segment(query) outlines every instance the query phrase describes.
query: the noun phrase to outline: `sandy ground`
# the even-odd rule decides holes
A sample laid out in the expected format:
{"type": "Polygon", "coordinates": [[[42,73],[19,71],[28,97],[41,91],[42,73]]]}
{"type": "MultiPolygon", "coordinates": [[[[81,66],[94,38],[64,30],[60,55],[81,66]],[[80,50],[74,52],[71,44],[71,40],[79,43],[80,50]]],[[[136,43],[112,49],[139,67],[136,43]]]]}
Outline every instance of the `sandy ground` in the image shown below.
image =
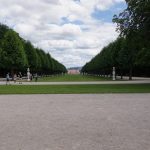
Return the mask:
{"type": "Polygon", "coordinates": [[[150,94],[99,94],[67,95],[0,95],[0,150],[150,150],[150,94]]]}

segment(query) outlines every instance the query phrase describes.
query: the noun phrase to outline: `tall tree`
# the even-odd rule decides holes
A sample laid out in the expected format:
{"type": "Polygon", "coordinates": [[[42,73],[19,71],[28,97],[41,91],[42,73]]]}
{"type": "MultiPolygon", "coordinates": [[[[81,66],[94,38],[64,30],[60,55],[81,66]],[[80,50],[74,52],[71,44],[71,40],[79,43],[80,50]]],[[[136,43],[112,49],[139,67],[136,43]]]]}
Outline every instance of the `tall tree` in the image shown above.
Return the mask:
{"type": "Polygon", "coordinates": [[[4,38],[2,42],[2,60],[3,64],[6,69],[11,70],[12,75],[13,74],[15,70],[23,70],[21,69],[27,66],[27,61],[25,52],[21,41],[18,34],[13,31],[14,30],[9,29],[4,36],[4,38]]]}
{"type": "Polygon", "coordinates": [[[11,72],[13,75],[14,71],[21,71],[26,72],[27,67],[30,67],[32,73],[33,72],[37,72],[42,74],[46,74],[59,73],[66,72],[66,67],[51,57],[50,54],[45,53],[44,50],[37,48],[36,48],[32,45],[30,41],[26,41],[20,37],[18,33],[17,33],[11,29],[10,30],[7,26],[0,24],[0,75],[4,74],[7,71],[11,71],[11,72]]]}
{"type": "MultiPolygon", "coordinates": [[[[130,67],[129,79],[133,78],[132,77],[132,71],[135,64],[136,58],[137,58],[137,54],[141,55],[141,52],[140,52],[143,48],[147,51],[150,47],[149,48],[150,34],[150,0],[126,0],[127,5],[127,9],[126,9],[121,13],[117,16],[117,15],[114,16],[113,21],[117,23],[117,29],[120,33],[120,36],[122,36],[126,38],[126,43],[128,46],[128,54],[130,57],[129,65],[130,67]]],[[[145,52],[149,58],[150,60],[150,56],[149,53],[145,52]]]]}
{"type": "Polygon", "coordinates": [[[9,29],[6,25],[0,24],[0,41],[3,39],[5,34],[9,29]]]}
{"type": "Polygon", "coordinates": [[[5,25],[1,24],[0,25],[0,70],[4,68],[4,65],[2,59],[3,58],[2,53],[2,42],[4,38],[5,33],[10,29],[5,25]]]}
{"type": "Polygon", "coordinates": [[[24,42],[24,48],[27,56],[28,62],[28,67],[30,67],[30,70],[35,72],[36,68],[37,70],[38,64],[38,60],[37,56],[38,58],[37,53],[35,49],[31,43],[32,42],[26,41],[28,42],[24,42]]]}

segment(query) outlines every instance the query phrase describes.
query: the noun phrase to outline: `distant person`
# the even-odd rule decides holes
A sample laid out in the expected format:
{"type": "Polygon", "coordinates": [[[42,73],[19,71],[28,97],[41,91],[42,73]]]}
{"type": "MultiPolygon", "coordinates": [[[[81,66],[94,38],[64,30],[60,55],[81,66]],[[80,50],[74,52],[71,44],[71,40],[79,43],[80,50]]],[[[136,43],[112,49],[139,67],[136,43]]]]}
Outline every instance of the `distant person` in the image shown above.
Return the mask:
{"type": "Polygon", "coordinates": [[[22,75],[20,71],[18,75],[19,79],[19,84],[22,84],[22,75]]]}
{"type": "Polygon", "coordinates": [[[35,75],[35,82],[37,82],[38,78],[37,72],[35,75]]]}
{"type": "Polygon", "coordinates": [[[31,73],[30,76],[30,81],[32,81],[33,77],[31,73]]]}
{"type": "Polygon", "coordinates": [[[15,73],[14,75],[14,83],[16,83],[17,79],[17,75],[15,73]]]}
{"type": "Polygon", "coordinates": [[[6,85],[10,84],[10,77],[8,72],[6,75],[6,85]]]}

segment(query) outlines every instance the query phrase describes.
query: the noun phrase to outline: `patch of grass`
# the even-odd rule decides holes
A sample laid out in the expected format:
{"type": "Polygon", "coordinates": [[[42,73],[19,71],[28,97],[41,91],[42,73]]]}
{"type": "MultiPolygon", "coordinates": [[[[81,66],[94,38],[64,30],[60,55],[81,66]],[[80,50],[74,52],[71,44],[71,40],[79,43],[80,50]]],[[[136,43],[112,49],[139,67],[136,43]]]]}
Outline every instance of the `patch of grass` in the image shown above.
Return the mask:
{"type": "Polygon", "coordinates": [[[109,84],[101,85],[6,85],[0,85],[0,94],[71,94],[90,93],[127,93],[150,93],[150,84],[128,84],[122,85],[124,84],[118,85],[109,84]]]}
{"type": "Polygon", "coordinates": [[[85,76],[81,75],[71,75],[65,74],[67,75],[61,75],[46,77],[40,78],[39,77],[38,82],[66,82],[67,80],[67,82],[71,81],[69,82],[76,81],[101,81],[105,80],[103,81],[108,80],[112,80],[109,78],[97,76],[95,76],[83,75],[85,76]]]}

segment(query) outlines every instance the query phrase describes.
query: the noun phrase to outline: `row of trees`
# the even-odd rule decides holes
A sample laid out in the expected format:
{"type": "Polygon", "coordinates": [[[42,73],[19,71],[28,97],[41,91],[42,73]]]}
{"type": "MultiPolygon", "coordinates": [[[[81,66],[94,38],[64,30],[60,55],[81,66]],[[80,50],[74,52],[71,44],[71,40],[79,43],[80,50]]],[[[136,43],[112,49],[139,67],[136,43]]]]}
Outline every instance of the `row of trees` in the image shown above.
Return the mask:
{"type": "Polygon", "coordinates": [[[117,73],[117,74],[122,76],[125,75],[129,75],[129,79],[132,79],[132,75],[139,76],[150,76],[150,0],[126,0],[127,5],[128,7],[123,12],[118,15],[114,15],[113,22],[117,23],[117,29],[120,33],[120,34],[117,40],[111,43],[107,46],[103,48],[101,52],[82,68],[82,72],[84,72],[92,74],[103,74],[107,75],[112,73],[112,67],[116,67],[117,73]]]}
{"type": "Polygon", "coordinates": [[[0,71],[1,75],[7,74],[5,73],[7,72],[11,72],[11,74],[13,74],[22,71],[20,72],[26,73],[27,68],[29,67],[32,73],[36,73],[48,75],[49,74],[55,74],[64,73],[67,71],[64,65],[63,65],[53,58],[51,56],[49,53],[45,53],[42,49],[36,48],[32,45],[30,41],[26,41],[20,37],[18,33],[17,33],[13,30],[2,24],[0,24],[0,71]]]}

